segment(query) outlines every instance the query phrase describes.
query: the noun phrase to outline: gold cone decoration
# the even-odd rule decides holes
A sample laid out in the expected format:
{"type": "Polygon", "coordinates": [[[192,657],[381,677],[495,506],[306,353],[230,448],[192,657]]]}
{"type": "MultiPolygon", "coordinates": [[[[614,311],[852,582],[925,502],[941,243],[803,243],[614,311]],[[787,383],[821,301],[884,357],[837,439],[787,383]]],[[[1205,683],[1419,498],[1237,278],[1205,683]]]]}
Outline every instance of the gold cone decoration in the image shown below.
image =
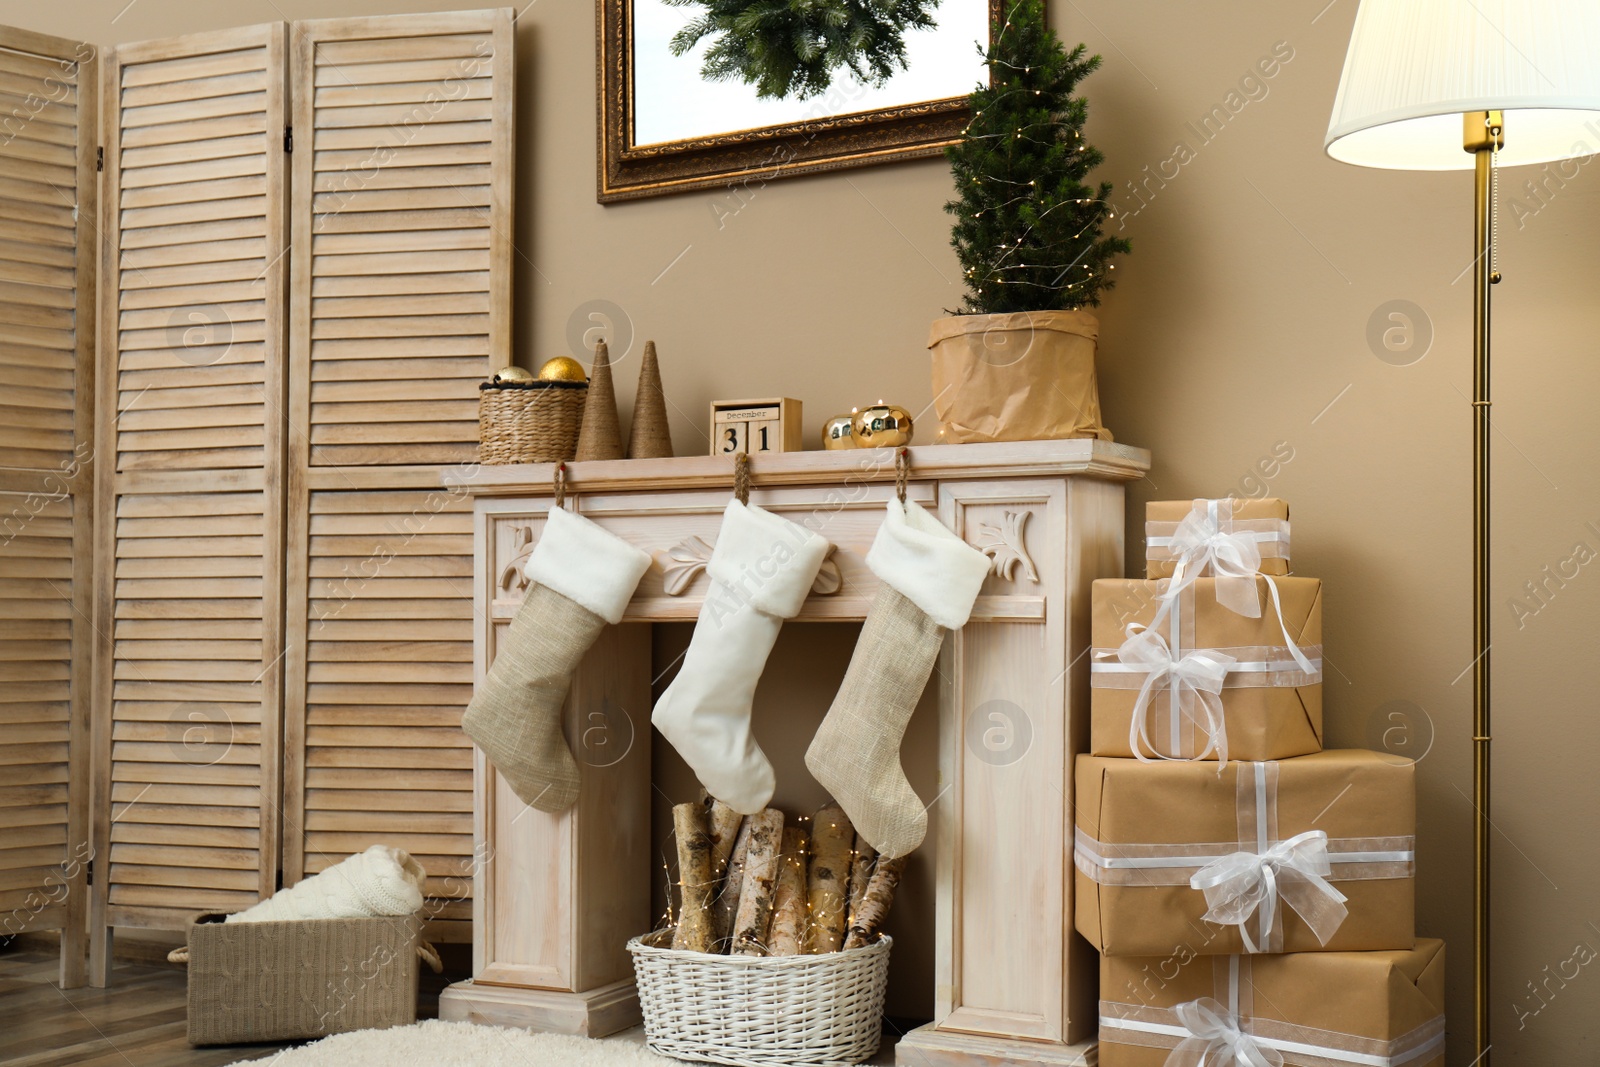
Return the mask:
{"type": "Polygon", "coordinates": [[[575,457],[576,461],[620,459],[624,457],[607,344],[602,339],[596,346],[575,457]]]}
{"type": "Polygon", "coordinates": [[[644,349],[628,441],[627,458],[665,458],[673,455],[668,416],[654,341],[648,341],[644,349]]]}

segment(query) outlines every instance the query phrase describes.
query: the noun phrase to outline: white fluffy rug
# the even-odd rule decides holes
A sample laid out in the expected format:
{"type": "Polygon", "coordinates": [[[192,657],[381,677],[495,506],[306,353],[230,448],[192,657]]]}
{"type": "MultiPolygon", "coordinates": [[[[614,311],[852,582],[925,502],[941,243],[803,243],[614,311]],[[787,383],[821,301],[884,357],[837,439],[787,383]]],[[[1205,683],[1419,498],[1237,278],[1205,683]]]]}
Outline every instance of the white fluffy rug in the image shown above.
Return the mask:
{"type": "Polygon", "coordinates": [[[651,1053],[641,1044],[625,1039],[598,1040],[457,1022],[430,1020],[407,1026],[334,1035],[304,1046],[286,1050],[259,1059],[238,1061],[232,1067],[468,1067],[661,1067],[681,1062],[651,1053]]]}

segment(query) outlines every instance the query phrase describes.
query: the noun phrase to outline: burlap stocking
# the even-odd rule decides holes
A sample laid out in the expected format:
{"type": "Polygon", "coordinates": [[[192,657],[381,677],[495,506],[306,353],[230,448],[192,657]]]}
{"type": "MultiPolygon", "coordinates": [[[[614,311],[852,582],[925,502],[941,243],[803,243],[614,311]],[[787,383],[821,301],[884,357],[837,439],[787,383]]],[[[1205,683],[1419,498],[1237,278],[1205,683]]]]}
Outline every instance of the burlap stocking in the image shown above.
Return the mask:
{"type": "Polygon", "coordinates": [[[928,681],[946,631],[964,625],[990,566],[988,558],[949,531],[917,504],[893,501],[865,562],[882,583],[866,619],[841,688],[806,754],[807,767],[845,810],[857,831],[886,859],[907,855],[923,841],[927,826],[927,813],[900,766],[900,748],[905,729],[928,681]]]}
{"type": "Polygon", "coordinates": [[[499,646],[493,664],[463,716],[462,726],[521,800],[545,812],[561,812],[578,797],[579,771],[562,731],[562,714],[573,672],[607,623],[617,623],[650,562],[650,556],[588,520],[558,507],[551,509],[543,533],[524,570],[532,584],[499,646]]]}

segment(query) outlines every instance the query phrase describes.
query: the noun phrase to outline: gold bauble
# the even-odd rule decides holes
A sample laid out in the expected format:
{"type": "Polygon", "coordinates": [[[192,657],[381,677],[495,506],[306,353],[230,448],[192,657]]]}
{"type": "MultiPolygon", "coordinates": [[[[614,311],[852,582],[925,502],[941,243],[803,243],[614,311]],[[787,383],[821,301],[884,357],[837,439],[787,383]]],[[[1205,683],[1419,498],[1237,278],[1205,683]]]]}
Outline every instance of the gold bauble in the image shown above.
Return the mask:
{"type": "Polygon", "coordinates": [[[530,382],[535,380],[533,374],[524,368],[516,366],[509,366],[496,373],[493,380],[498,383],[513,383],[530,382]]]}
{"type": "Polygon", "coordinates": [[[877,404],[854,413],[852,424],[852,432],[858,447],[895,447],[907,445],[911,442],[914,428],[911,415],[903,408],[896,405],[886,404],[880,400],[877,404]]]}
{"type": "Polygon", "coordinates": [[[584,382],[588,380],[581,363],[569,357],[558,356],[544,363],[538,371],[538,380],[552,381],[584,382]]]}
{"type": "Polygon", "coordinates": [[[834,417],[825,422],[822,429],[822,438],[824,450],[853,449],[858,447],[853,435],[853,415],[847,414],[834,417]]]}

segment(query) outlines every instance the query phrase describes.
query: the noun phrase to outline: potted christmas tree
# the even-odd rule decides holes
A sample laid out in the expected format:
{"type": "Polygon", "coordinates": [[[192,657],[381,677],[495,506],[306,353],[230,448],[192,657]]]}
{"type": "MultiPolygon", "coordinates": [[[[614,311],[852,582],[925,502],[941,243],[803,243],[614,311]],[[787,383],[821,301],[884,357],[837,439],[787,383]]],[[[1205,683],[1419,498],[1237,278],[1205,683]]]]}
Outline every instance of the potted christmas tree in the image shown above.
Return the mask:
{"type": "Polygon", "coordinates": [[[959,141],[946,149],[958,194],[945,208],[957,217],[952,241],[962,265],[967,291],[964,308],[934,323],[930,338],[936,408],[948,442],[1111,437],[1102,426],[1093,361],[1099,320],[1088,310],[1113,283],[1111,257],[1131,250],[1127,239],[1100,234],[1110,216],[1110,182],[1092,188],[1084,179],[1104,157],[1083,139],[1087,101],[1072,95],[1075,86],[1102,62],[1079,45],[1069,53],[1045,22],[1042,0],[1013,0],[1003,23],[992,27],[986,62],[992,79],[970,96],[972,116],[959,141]]]}

